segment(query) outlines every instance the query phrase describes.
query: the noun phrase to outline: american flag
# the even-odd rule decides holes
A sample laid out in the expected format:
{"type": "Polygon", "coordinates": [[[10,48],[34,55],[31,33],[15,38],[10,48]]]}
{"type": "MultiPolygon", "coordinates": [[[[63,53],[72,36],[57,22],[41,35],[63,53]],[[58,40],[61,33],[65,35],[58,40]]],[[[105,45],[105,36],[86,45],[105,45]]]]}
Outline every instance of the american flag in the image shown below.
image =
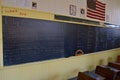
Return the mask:
{"type": "Polygon", "coordinates": [[[87,17],[100,20],[105,21],[105,12],[106,4],[101,2],[97,0],[87,0],[87,17]]]}

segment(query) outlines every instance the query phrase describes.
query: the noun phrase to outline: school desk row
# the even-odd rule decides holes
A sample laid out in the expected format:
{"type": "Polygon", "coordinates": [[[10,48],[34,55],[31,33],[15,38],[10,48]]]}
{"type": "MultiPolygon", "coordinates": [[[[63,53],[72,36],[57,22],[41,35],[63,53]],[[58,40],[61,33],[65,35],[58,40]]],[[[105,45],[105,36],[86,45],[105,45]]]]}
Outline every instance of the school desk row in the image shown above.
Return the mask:
{"type": "Polygon", "coordinates": [[[93,71],[91,71],[79,72],[77,77],[69,80],[120,80],[120,54],[117,58],[117,61],[113,63],[111,62],[108,63],[108,65],[102,66],[98,65],[100,66],[96,66],[96,69],[93,71]]]}

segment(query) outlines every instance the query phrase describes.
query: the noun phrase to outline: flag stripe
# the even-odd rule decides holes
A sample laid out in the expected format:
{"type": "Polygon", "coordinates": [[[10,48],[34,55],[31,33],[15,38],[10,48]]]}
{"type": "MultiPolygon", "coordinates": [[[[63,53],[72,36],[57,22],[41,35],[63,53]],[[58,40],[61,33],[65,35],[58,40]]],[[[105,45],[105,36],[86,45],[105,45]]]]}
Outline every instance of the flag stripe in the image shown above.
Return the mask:
{"type": "Polygon", "coordinates": [[[103,19],[105,18],[99,17],[97,17],[93,15],[88,15],[86,16],[93,17],[99,19],[103,19]]]}
{"type": "MultiPolygon", "coordinates": [[[[105,10],[106,4],[101,2],[97,0],[95,0],[95,4],[96,2],[95,7],[95,9],[89,8],[87,8],[87,17],[100,20],[105,21],[105,10]]],[[[92,6],[92,5],[91,4],[91,6],[92,6]]],[[[94,0],[93,0],[93,1],[94,1],[94,0]]]]}
{"type": "Polygon", "coordinates": [[[106,19],[98,17],[94,16],[89,15],[91,16],[87,15],[87,17],[100,20],[104,21],[106,19]]]}
{"type": "Polygon", "coordinates": [[[98,5],[96,5],[96,8],[100,9],[105,11],[105,8],[98,5]]]}
{"type": "Polygon", "coordinates": [[[101,7],[105,7],[105,5],[98,4],[96,1],[96,4],[101,7]]]}
{"type": "Polygon", "coordinates": [[[96,1],[96,3],[100,4],[104,6],[107,4],[101,2],[97,0],[96,1]]]}
{"type": "Polygon", "coordinates": [[[88,15],[86,16],[94,17],[96,20],[96,18],[99,19],[105,19],[105,18],[97,16],[97,17],[94,15],[88,15]]]}
{"type": "Polygon", "coordinates": [[[96,8],[96,11],[100,12],[105,13],[105,10],[102,10],[98,8],[96,8]]]}
{"type": "Polygon", "coordinates": [[[93,10],[92,9],[88,9],[87,12],[90,12],[98,14],[105,15],[105,12],[93,10]]]}
{"type": "Polygon", "coordinates": [[[92,15],[100,17],[105,18],[105,16],[99,14],[95,14],[90,12],[87,13],[90,15],[92,15]]]}

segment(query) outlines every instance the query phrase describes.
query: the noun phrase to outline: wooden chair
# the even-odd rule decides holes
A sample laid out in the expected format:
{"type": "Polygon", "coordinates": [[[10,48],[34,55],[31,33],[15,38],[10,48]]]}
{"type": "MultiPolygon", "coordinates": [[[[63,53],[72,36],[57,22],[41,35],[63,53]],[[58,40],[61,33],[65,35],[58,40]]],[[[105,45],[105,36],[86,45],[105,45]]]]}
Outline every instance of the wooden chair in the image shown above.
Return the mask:
{"type": "Polygon", "coordinates": [[[120,70],[120,63],[108,63],[108,66],[115,68],[119,70],[120,70]]]}

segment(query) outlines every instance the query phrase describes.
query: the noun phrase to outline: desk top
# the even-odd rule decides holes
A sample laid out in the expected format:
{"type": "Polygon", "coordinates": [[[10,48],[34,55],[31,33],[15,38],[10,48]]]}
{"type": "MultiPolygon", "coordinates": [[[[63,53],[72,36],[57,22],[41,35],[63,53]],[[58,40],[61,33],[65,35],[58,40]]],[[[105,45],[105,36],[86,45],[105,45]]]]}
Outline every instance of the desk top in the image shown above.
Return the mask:
{"type": "Polygon", "coordinates": [[[120,72],[120,70],[117,69],[109,66],[104,66],[102,67],[107,68],[115,72],[120,72]]]}
{"type": "Polygon", "coordinates": [[[84,73],[96,79],[97,80],[104,80],[105,78],[97,74],[93,71],[91,72],[86,72],[84,73]]]}

